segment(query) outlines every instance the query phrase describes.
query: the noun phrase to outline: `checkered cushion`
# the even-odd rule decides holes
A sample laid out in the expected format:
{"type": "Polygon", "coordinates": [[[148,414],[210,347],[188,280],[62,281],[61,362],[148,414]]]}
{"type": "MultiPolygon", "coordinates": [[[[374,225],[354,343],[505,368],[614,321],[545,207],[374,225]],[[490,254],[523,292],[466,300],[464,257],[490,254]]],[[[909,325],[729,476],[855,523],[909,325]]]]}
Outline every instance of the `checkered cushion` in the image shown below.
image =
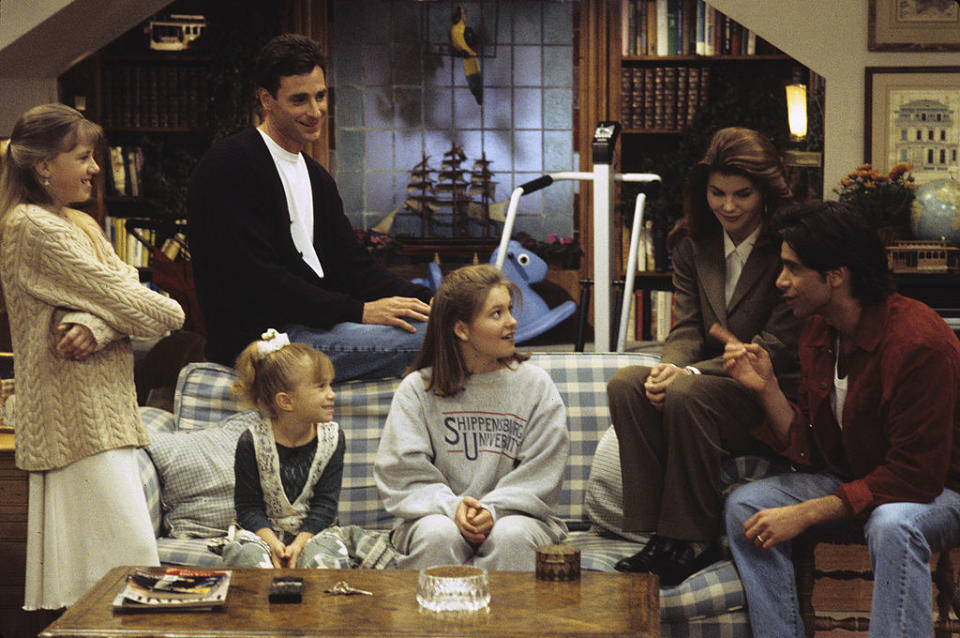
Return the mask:
{"type": "Polygon", "coordinates": [[[557,514],[564,520],[588,522],[584,506],[584,497],[595,450],[600,439],[610,424],[610,419],[606,391],[606,383],[617,369],[630,365],[654,365],[658,359],[650,355],[633,353],[535,353],[529,362],[544,369],[551,377],[559,391],[566,407],[570,445],[570,455],[557,514]]]}
{"type": "Polygon", "coordinates": [[[393,396],[400,379],[383,379],[385,380],[348,382],[337,387],[336,419],[344,429],[346,444],[343,475],[338,510],[338,518],[341,525],[357,525],[365,527],[386,529],[391,527],[394,519],[384,510],[373,475],[374,461],[379,444],[381,429],[386,419],[393,396]]]}
{"type": "Polygon", "coordinates": [[[200,430],[154,433],[147,450],[160,476],[164,521],[172,538],[209,538],[224,535],[235,516],[233,498],[234,459],[237,439],[259,416],[255,412],[247,411],[228,418],[221,425],[200,430]]]}
{"type": "MultiPolygon", "coordinates": [[[[160,498],[160,480],[155,466],[147,451],[141,447],[137,452],[138,467],[155,535],[159,536],[163,532],[162,515],[162,510],[160,498]]],[[[171,432],[175,431],[175,420],[172,414],[161,409],[150,407],[140,407],[140,413],[143,424],[148,433],[171,432]]]]}
{"type": "Polygon", "coordinates": [[[218,422],[245,408],[240,399],[230,393],[230,387],[236,379],[233,369],[216,363],[203,362],[189,364],[182,369],[178,378],[174,401],[174,414],[179,430],[201,429],[218,422]]]}

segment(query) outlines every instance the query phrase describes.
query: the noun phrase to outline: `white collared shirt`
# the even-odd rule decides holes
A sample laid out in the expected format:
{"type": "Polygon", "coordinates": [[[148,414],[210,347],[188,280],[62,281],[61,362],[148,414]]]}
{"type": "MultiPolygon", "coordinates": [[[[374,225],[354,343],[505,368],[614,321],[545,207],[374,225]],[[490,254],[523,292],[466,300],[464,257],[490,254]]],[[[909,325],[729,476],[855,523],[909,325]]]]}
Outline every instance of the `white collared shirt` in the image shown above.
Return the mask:
{"type": "Polygon", "coordinates": [[[319,277],[323,278],[324,273],[313,243],[314,215],[311,185],[304,157],[299,153],[291,153],[280,146],[268,135],[258,128],[273,159],[284,188],[291,222],[290,227],[291,236],[294,244],[304,261],[319,277]]]}
{"type": "Polygon", "coordinates": [[[724,252],[726,264],[725,273],[725,304],[729,304],[744,267],[760,233],[759,225],[751,234],[738,245],[734,245],[733,241],[726,232],[723,233],[724,241],[724,252]]]}

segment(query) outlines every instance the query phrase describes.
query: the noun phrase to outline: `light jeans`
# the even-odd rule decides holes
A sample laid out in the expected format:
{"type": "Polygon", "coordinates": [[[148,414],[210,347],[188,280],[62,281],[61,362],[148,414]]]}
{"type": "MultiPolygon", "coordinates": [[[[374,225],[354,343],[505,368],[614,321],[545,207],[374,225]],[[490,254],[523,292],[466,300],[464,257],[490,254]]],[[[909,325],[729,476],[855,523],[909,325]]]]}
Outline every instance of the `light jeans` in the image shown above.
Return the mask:
{"type": "MultiPolygon", "coordinates": [[[[879,506],[870,514],[864,528],[875,578],[869,629],[870,638],[914,636],[928,638],[933,635],[931,574],[929,565],[931,554],[960,544],[960,494],[946,488],[932,503],[891,503],[879,506]]],[[[764,509],[789,505],[831,494],[842,484],[842,480],[829,473],[789,473],[759,480],[739,487],[729,497],[726,504],[726,526],[731,551],[745,590],[751,624],[755,638],[766,636],[802,638],[805,634],[799,608],[790,542],[781,543],[763,552],[743,535],[743,523],[755,513],[764,509]]],[[[807,531],[813,533],[828,531],[831,525],[807,531]]]]}
{"type": "Polygon", "coordinates": [[[289,324],[283,328],[291,341],[308,344],[328,355],[335,367],[335,384],[355,379],[371,379],[402,376],[407,367],[412,363],[422,344],[427,323],[409,320],[410,324],[417,328],[417,332],[410,333],[400,328],[392,326],[346,322],[335,325],[329,329],[314,328],[296,324],[289,324]]]}

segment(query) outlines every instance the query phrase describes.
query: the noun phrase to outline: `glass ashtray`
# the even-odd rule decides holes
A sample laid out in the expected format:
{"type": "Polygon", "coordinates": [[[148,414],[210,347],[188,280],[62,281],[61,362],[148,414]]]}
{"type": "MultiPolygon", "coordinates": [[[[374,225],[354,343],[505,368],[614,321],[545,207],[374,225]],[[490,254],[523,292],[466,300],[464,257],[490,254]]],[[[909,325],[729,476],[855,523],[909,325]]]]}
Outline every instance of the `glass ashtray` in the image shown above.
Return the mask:
{"type": "Polygon", "coordinates": [[[488,609],[490,597],[488,575],[485,569],[468,566],[437,566],[420,570],[418,579],[417,600],[420,606],[427,611],[440,613],[449,612],[473,612],[488,609]]]}

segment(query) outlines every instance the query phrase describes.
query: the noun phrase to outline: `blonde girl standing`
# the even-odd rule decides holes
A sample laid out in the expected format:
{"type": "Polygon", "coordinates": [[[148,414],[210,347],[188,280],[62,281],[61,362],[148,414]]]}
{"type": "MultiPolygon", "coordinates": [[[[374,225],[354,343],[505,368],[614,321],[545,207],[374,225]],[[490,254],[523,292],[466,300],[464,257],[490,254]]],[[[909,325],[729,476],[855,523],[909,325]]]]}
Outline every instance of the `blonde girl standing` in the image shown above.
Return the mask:
{"type": "Polygon", "coordinates": [[[90,199],[93,178],[100,169],[94,159],[95,148],[104,140],[101,128],[63,104],[46,104],[26,111],[16,123],[3,156],[0,183],[0,269],[16,364],[15,439],[17,466],[29,473],[25,610],[58,609],[72,604],[112,567],[123,565],[155,565],[159,563],[155,539],[137,469],[135,449],[149,442],[140,419],[133,376],[133,354],[129,336],[155,337],[181,326],[184,316],[179,304],[140,285],[137,270],[120,261],[93,219],[68,205],[90,199]]]}
{"type": "Polygon", "coordinates": [[[391,536],[395,547],[403,555],[398,561],[400,568],[415,569],[441,564],[468,564],[494,570],[534,570],[535,547],[560,541],[567,529],[552,512],[557,506],[569,450],[565,411],[560,395],[546,372],[524,361],[530,356],[517,353],[514,342],[517,323],[510,310],[520,291],[493,266],[481,265],[461,268],[448,275],[434,297],[424,344],[413,366],[394,396],[375,461],[374,474],[386,510],[400,519],[391,536]]]}
{"type": "Polygon", "coordinates": [[[242,530],[223,551],[224,565],[254,567],[308,567],[324,549],[315,536],[335,521],[342,478],[345,444],[342,429],[333,421],[335,396],[332,386],[334,368],[327,355],[307,345],[289,342],[287,335],[271,329],[242,351],[236,362],[237,380],[233,390],[261,411],[262,418],[239,437],[235,459],[235,504],[237,520],[242,530]]]}

